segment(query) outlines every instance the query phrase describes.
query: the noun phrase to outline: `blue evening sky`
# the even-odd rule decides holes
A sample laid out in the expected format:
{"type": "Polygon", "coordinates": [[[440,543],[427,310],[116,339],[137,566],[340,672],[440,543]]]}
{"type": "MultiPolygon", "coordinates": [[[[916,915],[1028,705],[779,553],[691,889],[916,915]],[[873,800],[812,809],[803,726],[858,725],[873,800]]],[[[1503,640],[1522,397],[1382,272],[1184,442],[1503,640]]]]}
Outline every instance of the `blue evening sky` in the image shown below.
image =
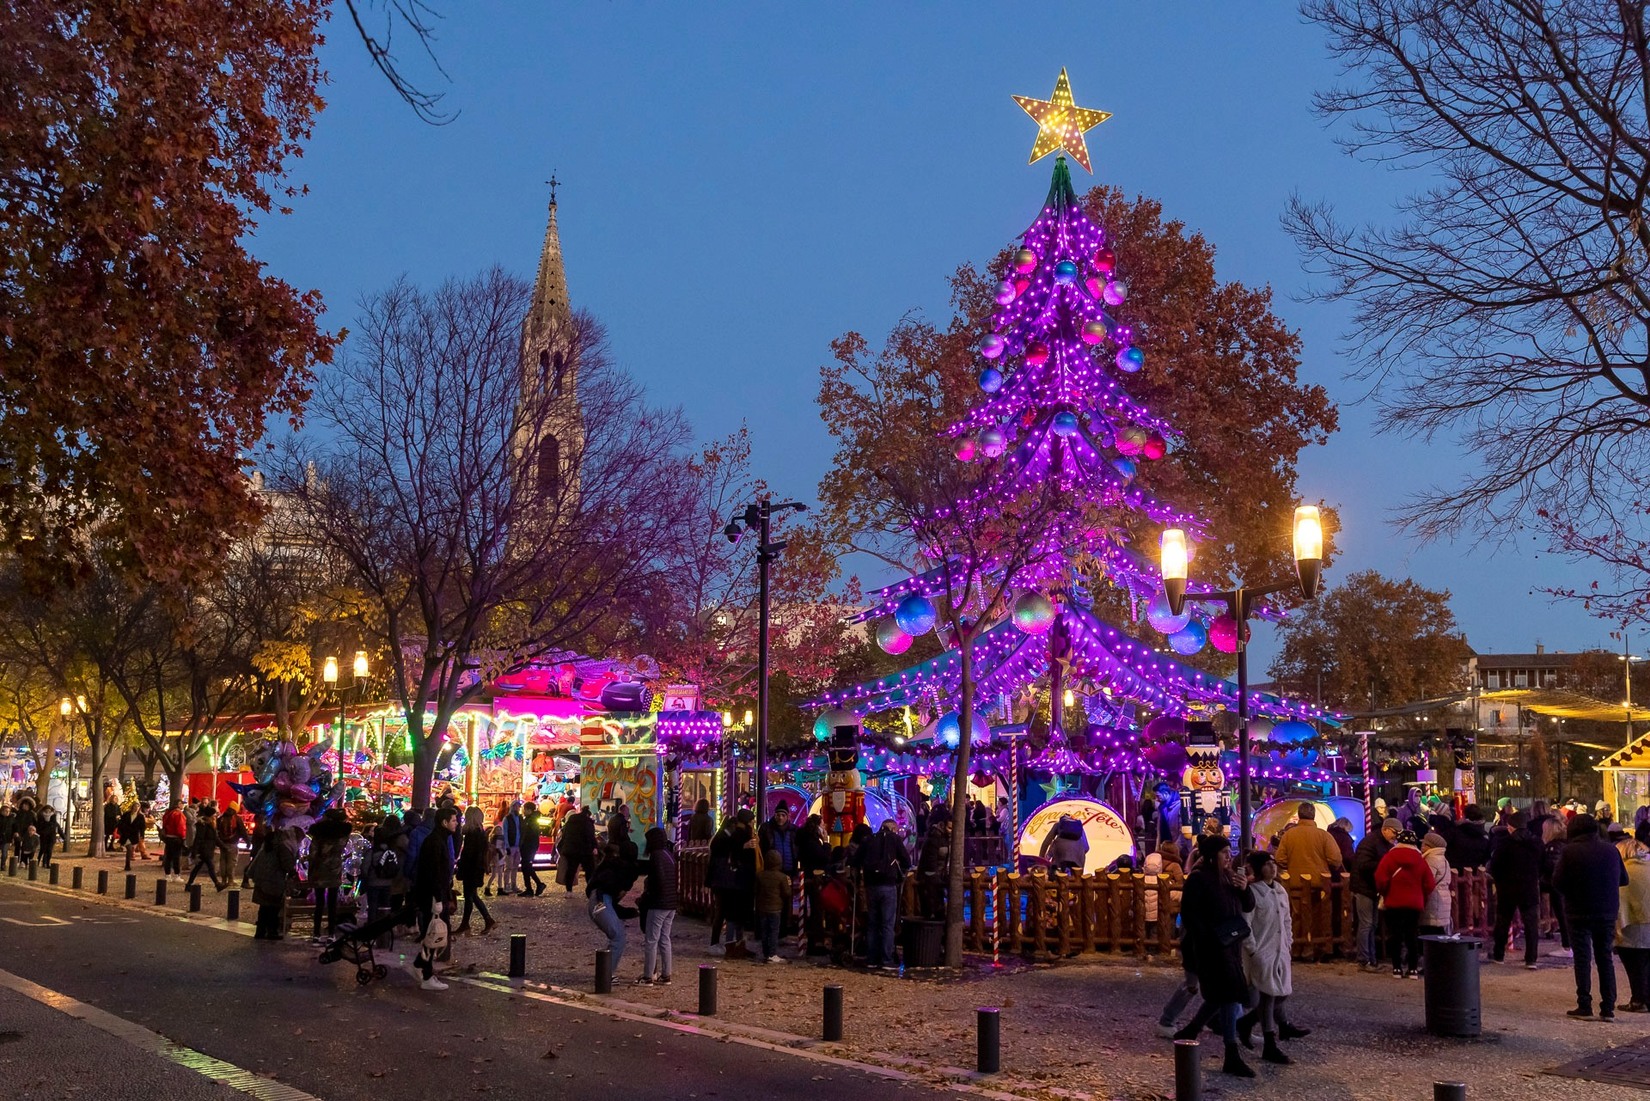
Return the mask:
{"type": "Polygon", "coordinates": [[[1166,211],[1215,243],[1220,277],[1275,287],[1277,311],[1304,336],[1304,378],[1327,386],[1341,403],[1342,431],[1301,460],[1303,494],[1337,504],[1343,519],[1336,575],[1367,566],[1454,592],[1453,606],[1474,647],[1489,652],[1605,644],[1608,626],[1531,590],[1546,584],[1585,584],[1591,573],[1541,553],[1528,536],[1511,552],[1477,540],[1420,547],[1388,526],[1387,511],[1407,494],[1472,464],[1448,440],[1429,445],[1378,435],[1338,352],[1344,312],[1296,300],[1306,277],[1278,218],[1292,192],[1331,199],[1343,213],[1380,218],[1416,178],[1346,158],[1309,107],[1312,92],[1337,79],[1318,30],[1301,22],[1289,3],[895,3],[761,4],[432,0],[445,14],[436,48],[450,84],[414,65],[460,114],[446,127],[427,126],[394,96],[346,24],[330,28],[328,106],[294,178],[310,187],[292,216],[266,224],[252,246],[278,275],[324,292],[332,325],[349,325],[358,297],[403,274],[428,283],[498,263],[531,277],[544,227],[547,178],[560,176],[559,218],[572,300],[607,321],[618,356],[659,402],[683,405],[703,439],[751,425],[758,469],[779,492],[809,498],[833,451],[812,399],[831,338],[853,328],[877,341],[910,308],[946,317],[946,276],[962,260],[986,258],[1031,222],[1046,191],[1051,161],[1025,164],[1036,128],[1009,96],[1047,97],[1063,64],[1079,103],[1115,113],[1088,137],[1097,179],[1160,199],[1166,211]]]}

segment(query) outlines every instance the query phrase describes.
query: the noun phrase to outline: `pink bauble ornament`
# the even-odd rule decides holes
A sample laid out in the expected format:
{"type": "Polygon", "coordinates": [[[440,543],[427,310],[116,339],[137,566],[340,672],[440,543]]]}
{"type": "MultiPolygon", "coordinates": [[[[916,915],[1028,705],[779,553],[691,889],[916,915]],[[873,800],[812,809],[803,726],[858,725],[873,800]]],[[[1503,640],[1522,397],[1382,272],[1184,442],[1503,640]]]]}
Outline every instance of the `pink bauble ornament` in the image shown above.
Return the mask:
{"type": "Polygon", "coordinates": [[[1013,265],[1016,272],[1023,274],[1028,274],[1036,270],[1038,262],[1036,254],[1028,248],[1021,248],[1014,254],[1013,265]]]}
{"type": "Polygon", "coordinates": [[[1025,355],[1025,361],[1029,364],[1035,366],[1043,365],[1048,361],[1050,354],[1049,346],[1041,341],[1034,341],[1027,348],[1025,355]]]}
{"type": "Polygon", "coordinates": [[[1115,269],[1115,253],[1108,247],[1102,247],[1096,251],[1093,257],[1093,266],[1103,274],[1110,275],[1115,269]]]}
{"type": "Polygon", "coordinates": [[[1166,441],[1160,433],[1152,432],[1148,436],[1141,449],[1141,455],[1146,459],[1155,461],[1163,458],[1166,453],[1167,447],[1166,441]]]}
{"type": "MultiPolygon", "coordinates": [[[[1237,623],[1234,617],[1228,613],[1222,613],[1211,622],[1209,629],[1209,642],[1219,651],[1225,653],[1235,653],[1237,649],[1238,635],[1237,623]]],[[[1249,631],[1246,626],[1244,642],[1248,642],[1249,631]]]]}
{"type": "Polygon", "coordinates": [[[1116,448],[1121,455],[1128,456],[1138,455],[1142,450],[1147,440],[1147,432],[1137,426],[1129,425],[1118,430],[1116,440],[1116,448]]]}
{"type": "Polygon", "coordinates": [[[1092,346],[1103,343],[1108,335],[1108,329],[1104,322],[1096,320],[1085,323],[1082,330],[1081,337],[1084,343],[1092,346]]]}
{"type": "Polygon", "coordinates": [[[975,440],[971,437],[964,437],[957,442],[955,449],[956,458],[964,462],[970,462],[976,457],[978,446],[975,440]]]}
{"type": "Polygon", "coordinates": [[[1100,277],[1092,276],[1085,279],[1084,284],[1090,298],[1096,301],[1103,301],[1104,279],[1100,277]]]}

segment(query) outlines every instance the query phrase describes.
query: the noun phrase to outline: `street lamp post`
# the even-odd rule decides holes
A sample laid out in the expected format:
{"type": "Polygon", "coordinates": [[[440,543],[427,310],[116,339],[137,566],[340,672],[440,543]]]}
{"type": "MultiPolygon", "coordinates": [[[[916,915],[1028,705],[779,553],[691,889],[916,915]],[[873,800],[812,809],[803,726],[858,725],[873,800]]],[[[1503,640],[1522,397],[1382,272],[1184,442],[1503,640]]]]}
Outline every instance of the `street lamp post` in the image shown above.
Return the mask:
{"type": "Polygon", "coordinates": [[[769,646],[770,621],[769,568],[787,544],[786,540],[771,540],[771,522],[774,515],[791,511],[804,512],[808,507],[798,502],[773,503],[764,497],[758,502],[748,506],[741,517],[730,521],[724,529],[723,535],[736,546],[748,530],[758,535],[757,556],[759,576],[758,704],[754,785],[756,802],[755,811],[759,823],[765,813],[766,771],[769,730],[769,646]]]}
{"type": "Polygon", "coordinates": [[[60,700],[59,710],[65,725],[66,745],[68,756],[68,774],[67,795],[65,803],[64,844],[66,850],[68,843],[67,839],[74,826],[75,792],[75,763],[74,730],[71,718],[74,711],[74,702],[67,695],[60,700]]]}
{"type": "MultiPolygon", "coordinates": [[[[327,656],[323,662],[322,680],[337,693],[339,713],[337,755],[338,767],[338,780],[340,785],[339,804],[342,805],[347,794],[347,780],[345,768],[344,740],[347,720],[345,692],[339,682],[339,662],[335,656],[327,656]]],[[[368,657],[366,651],[357,651],[354,657],[352,670],[354,679],[351,686],[357,686],[366,679],[369,673],[368,657]]]]}
{"type": "MultiPolygon", "coordinates": [[[[1248,725],[1249,711],[1247,650],[1248,620],[1261,599],[1297,587],[1306,600],[1316,597],[1322,578],[1323,538],[1320,513],[1316,506],[1296,507],[1293,534],[1296,579],[1260,586],[1239,586],[1231,590],[1195,594],[1197,600],[1224,601],[1236,627],[1237,686],[1238,692],[1240,853],[1252,847],[1250,774],[1251,739],[1248,725]]],[[[1160,562],[1165,591],[1172,612],[1179,616],[1186,601],[1190,554],[1185,531],[1170,528],[1162,533],[1160,562]]]]}

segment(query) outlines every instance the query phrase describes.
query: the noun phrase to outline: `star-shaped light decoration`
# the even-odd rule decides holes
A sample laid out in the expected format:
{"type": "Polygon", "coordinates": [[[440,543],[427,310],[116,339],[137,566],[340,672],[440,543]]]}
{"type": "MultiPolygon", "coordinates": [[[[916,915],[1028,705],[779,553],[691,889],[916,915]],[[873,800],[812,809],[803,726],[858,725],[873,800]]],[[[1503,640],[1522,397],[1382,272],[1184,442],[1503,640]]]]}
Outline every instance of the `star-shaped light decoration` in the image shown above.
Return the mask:
{"type": "Polygon", "coordinates": [[[1084,136],[1085,132],[1111,117],[1109,112],[1077,107],[1074,102],[1066,70],[1062,68],[1051,98],[1047,101],[1019,95],[1012,97],[1039,125],[1039,131],[1028,163],[1033,163],[1057,149],[1067,152],[1087,171],[1092,171],[1084,136]]]}

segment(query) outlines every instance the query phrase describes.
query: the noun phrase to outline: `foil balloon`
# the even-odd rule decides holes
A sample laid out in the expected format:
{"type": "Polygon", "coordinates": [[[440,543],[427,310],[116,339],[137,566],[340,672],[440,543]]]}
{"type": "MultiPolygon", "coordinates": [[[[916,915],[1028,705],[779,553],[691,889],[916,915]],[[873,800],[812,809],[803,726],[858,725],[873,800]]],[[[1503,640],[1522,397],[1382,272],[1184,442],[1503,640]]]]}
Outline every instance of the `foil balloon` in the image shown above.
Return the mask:
{"type": "Polygon", "coordinates": [[[1186,725],[1184,720],[1176,716],[1164,714],[1158,716],[1147,723],[1142,733],[1142,737],[1149,742],[1183,739],[1186,734],[1186,725]]]}
{"type": "Polygon", "coordinates": [[[926,597],[916,594],[911,594],[900,601],[894,612],[894,618],[899,630],[910,636],[917,636],[925,633],[933,628],[936,618],[936,610],[932,602],[926,597]]]}
{"type": "Polygon", "coordinates": [[[1184,771],[1188,762],[1188,756],[1184,746],[1174,742],[1167,742],[1146,747],[1142,752],[1142,756],[1146,762],[1159,772],[1177,776],[1184,771]]]}
{"type": "Polygon", "coordinates": [[[816,741],[824,742],[829,740],[837,728],[851,726],[857,728],[861,727],[861,720],[852,712],[845,709],[831,709],[817,717],[813,727],[813,735],[816,741]]]}
{"type": "MultiPolygon", "coordinates": [[[[1271,729],[1269,740],[1283,744],[1296,745],[1314,740],[1317,736],[1317,732],[1309,723],[1299,720],[1288,720],[1277,724],[1271,729]]],[[[1254,735],[1254,724],[1251,722],[1251,734],[1254,735]]]]}
{"type": "Polygon", "coordinates": [[[1026,634],[1039,635],[1047,632],[1052,625],[1057,614],[1053,603],[1045,596],[1039,592],[1031,591],[1023,594],[1017,599],[1013,607],[1012,616],[1016,628],[1026,634]]]}
{"type": "Polygon", "coordinates": [[[947,746],[954,748],[959,747],[961,736],[960,718],[956,712],[950,712],[940,718],[936,727],[936,737],[947,746]]]}

